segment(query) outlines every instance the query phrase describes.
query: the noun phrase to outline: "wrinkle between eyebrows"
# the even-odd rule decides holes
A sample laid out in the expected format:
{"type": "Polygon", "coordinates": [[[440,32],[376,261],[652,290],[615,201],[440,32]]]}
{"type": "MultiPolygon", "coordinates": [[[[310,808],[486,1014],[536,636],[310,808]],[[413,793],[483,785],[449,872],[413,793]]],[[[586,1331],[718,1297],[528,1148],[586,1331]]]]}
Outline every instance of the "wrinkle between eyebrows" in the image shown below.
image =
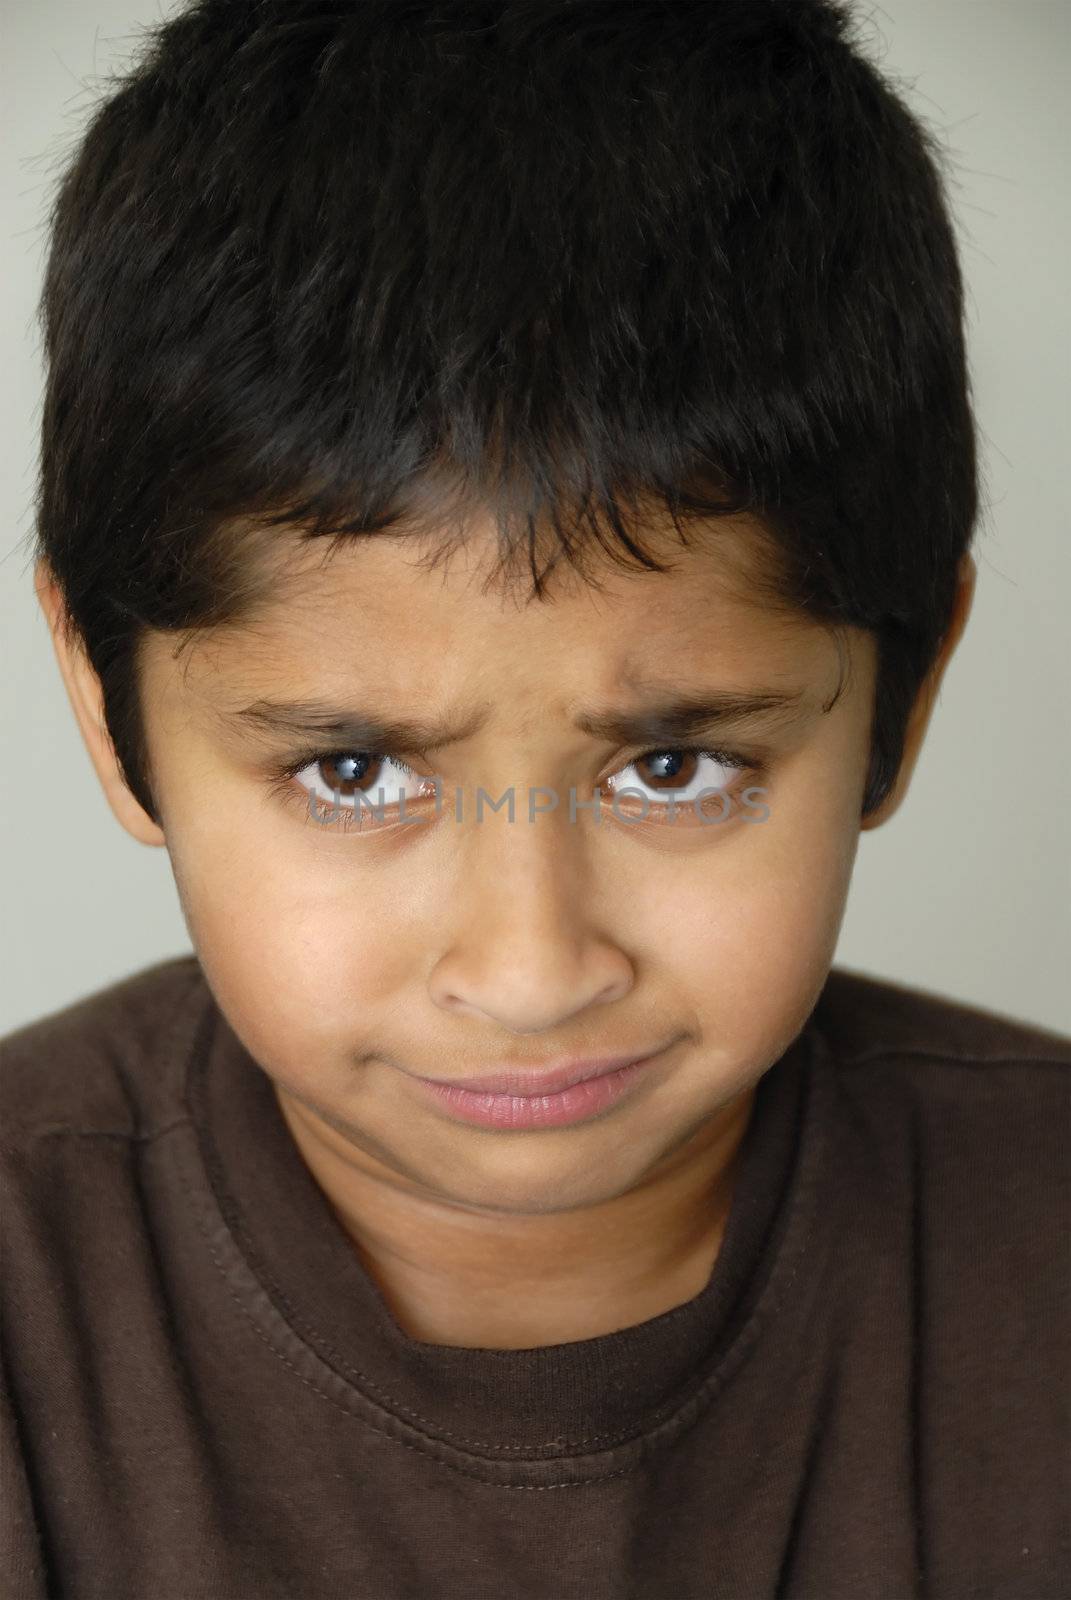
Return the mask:
{"type": "MultiPolygon", "coordinates": [[[[340,748],[360,749],[371,748],[425,753],[464,741],[484,726],[491,707],[487,701],[462,716],[437,722],[388,716],[312,699],[279,701],[261,698],[234,712],[224,713],[225,719],[240,726],[279,735],[337,740],[340,748]]],[[[573,720],[577,729],[610,743],[635,744],[687,738],[719,727],[749,723],[794,722],[808,709],[808,698],[801,688],[788,690],[744,691],[699,691],[675,694],[632,710],[613,708],[577,712],[573,720]]]]}

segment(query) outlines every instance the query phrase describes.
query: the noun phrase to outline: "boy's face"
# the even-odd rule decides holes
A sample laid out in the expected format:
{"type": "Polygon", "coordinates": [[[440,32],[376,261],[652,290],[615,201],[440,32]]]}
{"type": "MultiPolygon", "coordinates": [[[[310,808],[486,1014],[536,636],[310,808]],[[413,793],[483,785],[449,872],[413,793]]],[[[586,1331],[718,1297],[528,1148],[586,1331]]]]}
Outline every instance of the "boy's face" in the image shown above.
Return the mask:
{"type": "Polygon", "coordinates": [[[380,535],[345,548],[323,565],[321,549],[304,553],[254,620],[206,635],[179,661],[169,634],[145,642],[142,687],[154,788],[190,934],[217,1000],[252,1056],[361,1169],[433,1201],[523,1215],[590,1206],[639,1185],[758,1080],[799,1032],[832,962],[858,841],[874,687],[875,649],[868,633],[849,634],[848,686],[827,714],[842,669],[833,637],[806,618],[760,609],[707,553],[674,547],[672,573],[600,572],[601,593],[571,575],[551,578],[551,599],[526,604],[482,583],[493,544],[470,542],[442,569],[421,568],[413,542],[380,535]],[[629,1093],[602,1116],[561,1127],[502,1131],[459,1122],[416,1079],[459,1079],[574,1057],[647,1054],[665,1047],[629,1093]],[[393,806],[403,786],[418,820],[327,826],[310,819],[306,786],[352,795],[362,747],[272,730],[247,708],[317,700],[361,716],[472,725],[466,736],[437,748],[391,750],[415,776],[386,761],[367,768],[364,786],[393,806]],[[789,710],[683,738],[624,742],[578,729],[582,713],[634,712],[677,697],[766,690],[799,696],[789,710]],[[726,821],[716,799],[702,823],[689,799],[666,821],[664,792],[728,786],[736,796],[726,821]],[[696,745],[738,752],[761,769],[752,774],[685,753],[696,745]],[[318,746],[324,755],[277,793],[278,769],[318,746]],[[442,811],[415,797],[418,779],[439,775],[442,811]],[[494,801],[512,787],[516,809],[474,811],[477,787],[494,801]],[[558,807],[529,816],[530,791],[555,791],[558,807]],[[609,778],[649,797],[622,799],[613,815],[609,778]],[[598,783],[605,795],[600,821],[588,804],[598,783]],[[765,791],[745,804],[748,783],[765,791]]]}

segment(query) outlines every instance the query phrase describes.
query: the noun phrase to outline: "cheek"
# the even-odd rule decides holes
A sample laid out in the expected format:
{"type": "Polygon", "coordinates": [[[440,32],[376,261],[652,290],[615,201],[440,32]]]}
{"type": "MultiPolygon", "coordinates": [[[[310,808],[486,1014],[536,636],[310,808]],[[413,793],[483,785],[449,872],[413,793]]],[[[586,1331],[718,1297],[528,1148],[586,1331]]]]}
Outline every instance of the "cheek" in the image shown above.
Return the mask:
{"type": "Polygon", "coordinates": [[[766,822],[750,824],[731,850],[713,850],[706,861],[677,876],[676,890],[667,897],[664,882],[640,900],[645,958],[680,1003],[694,1011],[705,1038],[727,1058],[741,1062],[776,1059],[801,1029],[829,973],[847,901],[859,832],[837,814],[793,818],[785,807],[766,822]]]}
{"type": "Polygon", "coordinates": [[[250,819],[242,829],[199,823],[177,833],[181,843],[168,842],[175,876],[192,941],[213,993],[238,1036],[265,1069],[285,1077],[303,1062],[329,1064],[343,1045],[350,1051],[361,1048],[354,1021],[364,1016],[374,1023],[377,1009],[400,985],[407,954],[391,931],[390,900],[375,894],[370,876],[347,871],[340,853],[326,861],[317,851],[280,838],[272,825],[259,831],[250,819]]]}

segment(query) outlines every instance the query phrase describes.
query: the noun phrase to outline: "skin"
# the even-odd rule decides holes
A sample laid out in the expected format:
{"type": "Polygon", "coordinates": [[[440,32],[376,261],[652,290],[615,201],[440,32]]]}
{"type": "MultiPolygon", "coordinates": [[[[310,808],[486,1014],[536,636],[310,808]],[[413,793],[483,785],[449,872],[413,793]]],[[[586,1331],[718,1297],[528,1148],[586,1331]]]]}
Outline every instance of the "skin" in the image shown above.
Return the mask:
{"type": "MultiPolygon", "coordinates": [[[[597,584],[554,574],[549,601],[525,604],[484,579],[494,543],[484,526],[443,569],[427,569],[413,541],[382,534],[344,547],[325,564],[301,551],[281,570],[268,600],[239,625],[213,630],[180,656],[174,635],[149,634],[142,661],[146,731],[162,826],[149,819],[125,785],[104,726],[99,680],[61,627],[62,599],[43,564],[35,582],[74,711],[109,805],[135,839],[168,850],[192,941],[213,992],[235,1032],[268,1076],[294,1142],[404,1332],[445,1345],[517,1349],[595,1337],[657,1316],[694,1296],[707,1280],[720,1246],[757,1081],[797,1037],[827,979],[861,831],[884,824],[903,801],[945,669],[968,618],[977,573],[966,557],[951,629],[912,715],[902,769],[883,808],[860,823],[876,665],[874,638],[856,629],[845,634],[848,687],[826,713],[842,668],[834,638],[810,619],[757,604],[734,569],[705,550],[674,548],[672,573],[602,571],[597,584]],[[707,741],[769,759],[761,784],[769,816],[759,825],[739,803],[724,825],[633,821],[561,807],[526,821],[526,793],[539,785],[585,798],[614,775],[657,799],[668,783],[634,764],[652,745],[622,747],[577,731],[571,719],[583,706],[631,707],[630,672],[665,690],[791,686],[805,690],[810,710],[798,719],[707,741]],[[440,775],[448,803],[428,824],[327,829],[308,820],[306,791],[293,779],[288,802],[271,790],[273,765],[302,747],[237,733],[226,716],[255,699],[302,695],[404,717],[486,710],[484,726],[461,742],[406,758],[421,776],[440,775]],[[646,1052],[669,1046],[608,1113],[562,1128],[494,1131],[457,1122],[414,1079],[457,1078],[574,1056],[646,1052]],[[476,786],[495,797],[513,785],[519,809],[471,819],[476,786]],[[465,822],[452,815],[456,790],[466,797],[465,822]]],[[[708,762],[702,782],[715,786],[738,776],[708,762]]],[[[741,521],[730,532],[746,553],[749,528],[741,521]]]]}

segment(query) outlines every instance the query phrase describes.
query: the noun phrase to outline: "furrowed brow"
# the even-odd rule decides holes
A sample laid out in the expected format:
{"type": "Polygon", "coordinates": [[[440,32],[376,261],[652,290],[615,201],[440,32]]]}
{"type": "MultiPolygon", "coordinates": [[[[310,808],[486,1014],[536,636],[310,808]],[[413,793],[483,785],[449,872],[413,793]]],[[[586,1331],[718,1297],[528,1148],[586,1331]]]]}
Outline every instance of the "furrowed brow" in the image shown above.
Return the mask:
{"type": "Polygon", "coordinates": [[[754,691],[720,691],[685,693],[650,700],[647,704],[633,709],[583,712],[576,719],[576,725],[583,731],[610,742],[651,745],[681,743],[698,736],[735,728],[768,727],[796,722],[809,708],[808,697],[802,689],[774,689],[754,691]]]}
{"type": "MultiPolygon", "coordinates": [[[[381,750],[424,753],[464,741],[480,730],[492,708],[488,701],[473,709],[465,718],[438,721],[391,717],[314,700],[259,700],[225,716],[242,730],[282,738],[321,742],[341,751],[381,750]]],[[[582,711],[573,718],[575,727],[608,743],[666,745],[721,730],[795,722],[808,708],[808,698],[802,689],[676,693],[629,709],[608,708],[582,711]]]]}
{"type": "Polygon", "coordinates": [[[371,712],[313,700],[283,701],[260,699],[227,717],[243,729],[280,738],[322,742],[339,750],[356,751],[383,749],[404,753],[425,751],[460,742],[472,735],[482,723],[490,705],[478,706],[466,719],[451,722],[381,716],[371,712]]]}

